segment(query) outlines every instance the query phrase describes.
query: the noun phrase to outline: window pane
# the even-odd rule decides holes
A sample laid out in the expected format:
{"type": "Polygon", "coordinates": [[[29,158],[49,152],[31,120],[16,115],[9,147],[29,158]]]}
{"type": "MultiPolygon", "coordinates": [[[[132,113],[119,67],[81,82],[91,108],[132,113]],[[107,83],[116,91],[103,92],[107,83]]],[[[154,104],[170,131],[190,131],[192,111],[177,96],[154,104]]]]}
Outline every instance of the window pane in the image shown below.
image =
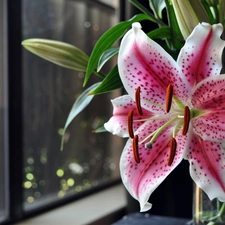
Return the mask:
{"type": "Polygon", "coordinates": [[[0,33],[2,34],[0,37],[0,221],[2,221],[6,219],[8,215],[8,181],[6,178],[6,174],[8,166],[7,161],[7,139],[6,141],[7,135],[7,101],[6,103],[7,96],[7,92],[6,69],[6,59],[7,57],[5,48],[7,43],[6,42],[6,29],[5,25],[6,21],[5,22],[6,16],[6,10],[5,6],[6,6],[5,1],[0,1],[0,33]]]}
{"type": "MultiPolygon", "coordinates": [[[[29,210],[41,204],[45,204],[53,201],[73,194],[77,195],[81,192],[113,180],[119,178],[118,163],[123,143],[121,139],[115,137],[108,133],[95,134],[91,131],[98,127],[111,116],[112,109],[110,100],[120,93],[96,97],[88,109],[79,115],[69,127],[65,136],[64,150],[60,151],[61,138],[60,134],[64,125],[69,112],[76,98],[83,90],[82,85],[84,73],[74,71],[62,68],[44,60],[24,50],[23,55],[23,67],[24,103],[23,114],[24,128],[23,132],[24,138],[24,204],[25,210],[29,210]]],[[[86,1],[44,0],[33,1],[27,0],[23,0],[23,39],[32,38],[45,38],[63,41],[78,46],[89,55],[93,46],[102,33],[103,33],[116,22],[115,11],[111,7],[103,8],[101,4],[95,5],[92,0],[89,5],[86,1]]],[[[87,86],[100,80],[93,77],[87,86]]],[[[108,67],[104,69],[108,72],[108,67]]]]}

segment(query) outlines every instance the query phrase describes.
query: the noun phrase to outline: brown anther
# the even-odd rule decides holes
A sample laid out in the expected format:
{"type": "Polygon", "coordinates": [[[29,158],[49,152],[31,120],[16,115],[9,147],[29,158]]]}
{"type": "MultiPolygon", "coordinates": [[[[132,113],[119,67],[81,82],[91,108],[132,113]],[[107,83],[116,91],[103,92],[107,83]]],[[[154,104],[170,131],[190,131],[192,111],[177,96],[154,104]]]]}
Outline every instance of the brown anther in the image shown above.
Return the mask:
{"type": "Polygon", "coordinates": [[[167,87],[166,92],[166,112],[168,113],[170,110],[172,102],[173,92],[173,87],[170,83],[167,87]]]}
{"type": "Polygon", "coordinates": [[[138,135],[135,135],[133,139],[132,146],[133,144],[133,152],[134,158],[136,163],[140,163],[140,161],[138,149],[138,135]]]}
{"type": "Polygon", "coordinates": [[[140,116],[144,114],[143,113],[140,100],[140,90],[141,92],[140,85],[136,90],[135,94],[135,98],[136,106],[138,113],[140,116]]]}
{"type": "Polygon", "coordinates": [[[129,137],[133,139],[134,138],[133,125],[133,110],[131,110],[128,114],[128,131],[129,137]]]}
{"type": "Polygon", "coordinates": [[[184,111],[184,123],[182,131],[182,135],[186,135],[188,131],[190,120],[190,110],[188,106],[185,106],[184,111]]]}
{"type": "Polygon", "coordinates": [[[176,152],[177,144],[176,139],[174,138],[172,138],[170,142],[170,152],[168,160],[168,166],[171,166],[174,160],[176,152]]]}

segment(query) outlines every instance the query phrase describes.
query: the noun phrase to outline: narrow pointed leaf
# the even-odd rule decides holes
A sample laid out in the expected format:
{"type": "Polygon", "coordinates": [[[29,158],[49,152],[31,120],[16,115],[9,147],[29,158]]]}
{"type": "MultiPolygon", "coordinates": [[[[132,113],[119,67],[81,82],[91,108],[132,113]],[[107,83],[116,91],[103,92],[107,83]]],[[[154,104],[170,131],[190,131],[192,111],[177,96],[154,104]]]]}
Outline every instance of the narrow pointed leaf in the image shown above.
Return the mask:
{"type": "Polygon", "coordinates": [[[90,92],[91,95],[95,95],[104,93],[112,91],[116,89],[124,87],[123,86],[123,85],[120,78],[117,65],[115,66],[104,79],[96,89],[90,92]]]}
{"type": "Polygon", "coordinates": [[[107,61],[117,54],[118,54],[119,48],[120,47],[113,47],[111,48],[106,50],[101,56],[99,60],[98,65],[97,71],[100,71],[101,69],[107,61]]]}
{"type": "Polygon", "coordinates": [[[87,66],[89,58],[83,51],[76,47],[72,45],[63,42],[45,39],[39,39],[33,38],[35,39],[28,39],[23,41],[22,44],[27,50],[33,53],[38,56],[63,67],[68,68],[79,71],[86,71],[87,66]]]}
{"type": "Polygon", "coordinates": [[[91,86],[82,93],[76,100],[69,114],[64,127],[63,132],[62,140],[61,145],[61,151],[63,148],[63,144],[64,136],[65,132],[69,125],[75,118],[78,114],[86,108],[92,100],[94,96],[95,95],[90,95],[89,93],[95,89],[99,84],[100,83],[97,83],[91,86]]]}
{"type": "MultiPolygon", "coordinates": [[[[216,20],[213,14],[211,8],[210,10],[210,6],[207,1],[203,0],[201,0],[201,2],[205,9],[209,18],[211,24],[219,23],[218,22],[218,20],[216,23],[216,20]]],[[[213,9],[213,6],[212,7],[213,9]]]]}
{"type": "Polygon", "coordinates": [[[124,21],[118,24],[111,28],[105,33],[104,33],[101,37],[97,42],[91,54],[87,69],[86,74],[83,85],[85,86],[91,75],[93,71],[97,68],[99,59],[102,54],[109,48],[120,38],[121,38],[126,31],[132,24],[132,23],[145,20],[151,20],[151,18],[147,15],[143,14],[139,14],[127,21],[124,21]]]}

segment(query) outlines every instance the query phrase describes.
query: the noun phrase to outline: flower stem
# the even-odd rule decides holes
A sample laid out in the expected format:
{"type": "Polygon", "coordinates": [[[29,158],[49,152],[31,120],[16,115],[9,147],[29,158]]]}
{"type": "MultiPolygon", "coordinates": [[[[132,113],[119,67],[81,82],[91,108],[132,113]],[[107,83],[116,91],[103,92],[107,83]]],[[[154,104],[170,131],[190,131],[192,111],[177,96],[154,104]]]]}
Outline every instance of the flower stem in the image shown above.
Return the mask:
{"type": "Polygon", "coordinates": [[[217,219],[219,220],[218,225],[222,222],[224,222],[224,218],[223,217],[221,217],[225,215],[225,203],[219,204],[221,203],[218,199],[217,202],[218,200],[217,204],[219,209],[220,208],[218,213],[216,213],[218,214],[214,216],[209,219],[210,222],[206,225],[217,225],[217,222],[212,222],[217,219]]]}

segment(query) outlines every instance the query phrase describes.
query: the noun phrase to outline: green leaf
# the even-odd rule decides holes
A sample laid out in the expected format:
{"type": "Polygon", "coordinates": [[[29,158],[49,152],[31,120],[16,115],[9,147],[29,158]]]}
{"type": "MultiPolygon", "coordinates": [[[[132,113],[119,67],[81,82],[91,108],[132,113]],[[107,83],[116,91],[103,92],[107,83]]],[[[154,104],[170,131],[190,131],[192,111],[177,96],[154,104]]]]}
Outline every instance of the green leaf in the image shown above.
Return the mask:
{"type": "Polygon", "coordinates": [[[162,13],[163,9],[167,6],[166,5],[164,0],[149,0],[149,2],[150,6],[153,11],[154,15],[158,18],[162,19],[162,13]]]}
{"type": "Polygon", "coordinates": [[[117,65],[109,72],[109,73],[100,84],[97,88],[90,92],[90,94],[95,95],[104,93],[112,91],[116,89],[124,87],[123,86],[123,85],[120,78],[117,65]]]}
{"type": "Polygon", "coordinates": [[[91,54],[86,73],[83,85],[85,86],[91,75],[93,71],[97,68],[99,59],[102,54],[115,43],[118,39],[122,37],[126,31],[132,24],[132,23],[145,20],[151,20],[151,18],[147,15],[143,14],[139,14],[127,21],[121,22],[116,25],[103,34],[97,42],[91,54]]]}
{"type": "Polygon", "coordinates": [[[89,58],[83,51],[76,47],[72,45],[63,42],[45,39],[39,39],[33,38],[35,39],[28,39],[23,41],[22,44],[26,49],[40,57],[45,59],[51,62],[66,68],[68,68],[79,71],[86,71],[87,66],[89,58]]]}
{"type": "Polygon", "coordinates": [[[111,48],[106,50],[101,56],[99,60],[98,65],[97,71],[100,71],[101,69],[107,61],[117,54],[118,54],[119,48],[120,47],[113,47],[111,48]]]}
{"type": "Polygon", "coordinates": [[[163,39],[161,40],[171,38],[171,34],[170,27],[166,26],[164,26],[159,28],[158,28],[148,33],[147,34],[148,37],[152,39],[163,39]]]}
{"type": "MultiPolygon", "coordinates": [[[[211,24],[215,24],[216,22],[216,20],[214,16],[210,7],[210,6],[207,1],[203,0],[201,0],[201,2],[204,7],[209,18],[211,24]]],[[[216,5],[216,9],[217,11],[217,7],[216,5]]],[[[214,8],[213,5],[212,8],[214,8]]]]}
{"type": "Polygon", "coordinates": [[[171,44],[170,49],[172,50],[176,49],[181,49],[183,45],[184,40],[179,27],[175,13],[173,7],[170,2],[170,0],[165,0],[167,12],[167,16],[170,29],[170,42],[171,44]]]}
{"type": "Polygon", "coordinates": [[[95,95],[90,95],[89,93],[95,89],[100,83],[97,83],[91,86],[82,93],[76,100],[69,114],[64,127],[63,130],[63,132],[61,144],[61,151],[63,148],[64,135],[66,130],[70,124],[80,112],[84,110],[89,104],[92,100],[94,96],[95,95]]]}

